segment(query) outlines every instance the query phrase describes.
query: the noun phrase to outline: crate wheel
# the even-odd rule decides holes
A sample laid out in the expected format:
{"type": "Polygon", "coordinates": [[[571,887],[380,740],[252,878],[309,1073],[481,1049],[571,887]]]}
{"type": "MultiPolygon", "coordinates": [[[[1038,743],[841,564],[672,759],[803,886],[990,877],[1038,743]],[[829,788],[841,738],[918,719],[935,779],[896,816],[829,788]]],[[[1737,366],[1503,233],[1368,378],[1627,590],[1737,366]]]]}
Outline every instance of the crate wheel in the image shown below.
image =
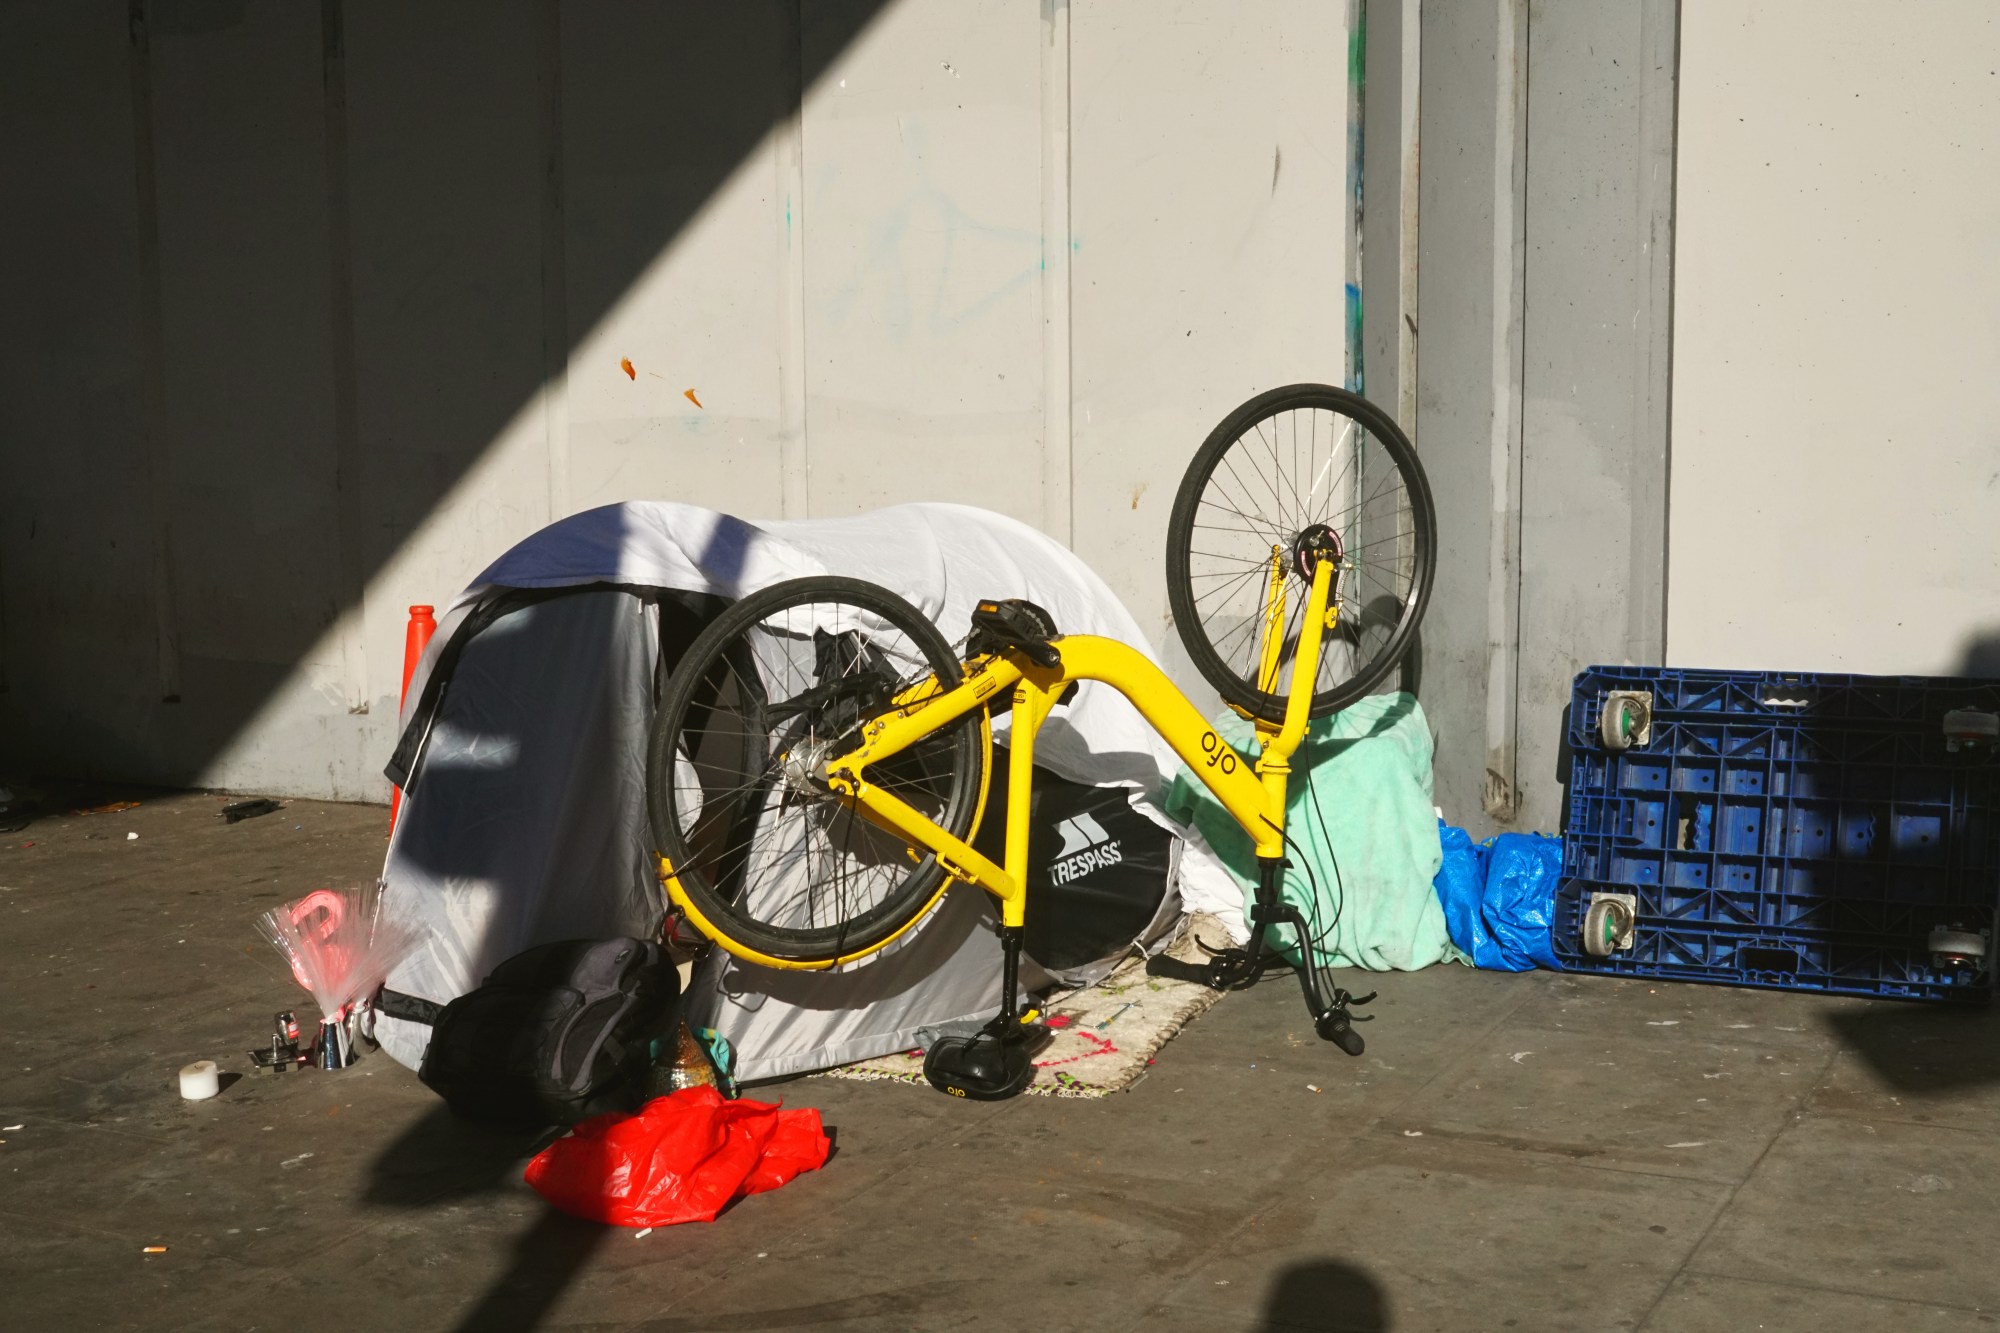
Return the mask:
{"type": "Polygon", "coordinates": [[[1620,751],[1630,748],[1650,720],[1642,704],[1630,697],[1613,697],[1606,701],[1600,716],[1600,738],[1608,749],[1620,751]]]}
{"type": "Polygon", "coordinates": [[[1633,925],[1633,915],[1625,903],[1615,899],[1599,898],[1592,902],[1586,911],[1582,929],[1582,944],[1585,952],[1597,957],[1609,957],[1633,925]]]}

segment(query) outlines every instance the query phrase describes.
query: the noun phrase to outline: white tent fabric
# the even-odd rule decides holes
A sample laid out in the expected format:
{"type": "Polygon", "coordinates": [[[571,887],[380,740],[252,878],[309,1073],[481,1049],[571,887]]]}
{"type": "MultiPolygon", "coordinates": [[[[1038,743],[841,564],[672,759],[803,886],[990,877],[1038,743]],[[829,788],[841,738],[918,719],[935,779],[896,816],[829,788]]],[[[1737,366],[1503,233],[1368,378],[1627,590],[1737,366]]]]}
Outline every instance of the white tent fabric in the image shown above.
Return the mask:
{"type": "MultiPolygon", "coordinates": [[[[835,519],[748,521],[696,506],[665,502],[633,502],[594,509],[553,524],[510,550],[480,575],[448,610],[409,690],[415,699],[440,647],[462,616],[497,588],[549,588],[603,582],[719,595],[734,600],[787,579],[824,574],[858,577],[887,587],[915,605],[952,639],[964,634],[978,599],[1023,596],[1046,608],[1062,631],[1116,638],[1150,653],[1149,640],[1115,595],[1074,553],[1036,529],[990,511],[955,504],[911,504],[835,519]]],[[[1150,793],[1170,781],[1179,761],[1132,707],[1108,686],[1087,682],[1037,737],[1037,761],[1079,783],[1128,785],[1150,793]]]]}
{"type": "MultiPolygon", "coordinates": [[[[391,988],[442,1003],[470,989],[498,962],[540,941],[656,930],[662,906],[651,868],[644,809],[645,750],[660,613],[631,591],[604,594],[554,598],[509,610],[465,646],[431,727],[385,864],[384,910],[420,926],[429,942],[390,977],[391,988]]],[[[960,505],[910,504],[851,518],[752,523],[691,505],[638,502],[599,508],[553,524],[505,553],[448,608],[409,688],[412,712],[440,655],[468,614],[509,590],[614,586],[736,598],[788,579],[827,572],[868,579],[901,594],[957,639],[980,597],[1025,597],[1045,607],[1065,632],[1101,634],[1150,650],[1136,622],[1087,565],[1042,533],[997,514],[960,505]]],[[[991,1012],[998,1001],[998,951],[983,896],[956,888],[937,913],[896,947],[837,974],[783,974],[715,960],[694,986],[689,1011],[738,1045],[743,1078],[772,1077],[908,1048],[918,1027],[991,1012]]],[[[1156,804],[1179,760],[1111,687],[1087,682],[1038,736],[1038,762],[1077,782],[1134,787],[1147,814],[1167,824],[1156,804]]],[[[1240,914],[1240,894],[1213,861],[1194,854],[1182,858],[1181,893],[1189,908],[1240,914]]],[[[393,1058],[415,1067],[429,1035],[424,1027],[382,1015],[376,1033],[393,1058]]]]}

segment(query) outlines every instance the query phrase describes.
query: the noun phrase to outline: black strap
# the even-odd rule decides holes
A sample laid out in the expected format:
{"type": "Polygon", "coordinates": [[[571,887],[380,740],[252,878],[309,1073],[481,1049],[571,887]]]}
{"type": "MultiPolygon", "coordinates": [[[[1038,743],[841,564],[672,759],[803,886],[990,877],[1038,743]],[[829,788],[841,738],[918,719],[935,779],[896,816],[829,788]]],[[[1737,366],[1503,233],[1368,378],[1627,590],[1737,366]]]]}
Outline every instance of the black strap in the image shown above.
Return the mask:
{"type": "Polygon", "coordinates": [[[509,590],[491,598],[474,608],[457,627],[441,650],[420,694],[417,703],[383,774],[396,786],[408,792],[420,754],[459,658],[468,642],[505,613],[540,597],[524,590],[509,590]]]}
{"type": "Polygon", "coordinates": [[[1210,966],[1206,963],[1184,961],[1161,954],[1148,959],[1145,969],[1148,975],[1208,985],[1212,985],[1210,966]]]}
{"type": "Polygon", "coordinates": [[[554,589],[508,589],[489,598],[470,611],[442,648],[384,773],[395,786],[410,791],[418,760],[462,652],[469,641],[510,611],[568,592],[580,591],[599,585],[584,585],[554,589]]]}
{"type": "Polygon", "coordinates": [[[393,990],[385,986],[378,991],[374,1007],[379,1014],[422,1024],[428,1026],[434,1026],[444,1006],[432,1001],[393,990]]]}

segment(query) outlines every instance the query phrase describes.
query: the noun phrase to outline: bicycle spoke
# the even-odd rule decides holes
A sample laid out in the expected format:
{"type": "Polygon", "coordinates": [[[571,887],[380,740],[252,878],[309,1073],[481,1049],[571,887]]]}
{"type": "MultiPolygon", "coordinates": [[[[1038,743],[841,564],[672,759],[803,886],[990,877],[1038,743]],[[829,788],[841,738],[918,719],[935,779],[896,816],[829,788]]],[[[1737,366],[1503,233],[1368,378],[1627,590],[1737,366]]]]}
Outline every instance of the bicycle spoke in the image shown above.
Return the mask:
{"type": "MultiPolygon", "coordinates": [[[[1285,476],[1279,461],[1276,445],[1273,441],[1264,437],[1263,423],[1258,423],[1256,429],[1259,439],[1265,444],[1273,462],[1273,470],[1280,480],[1286,482],[1296,508],[1288,512],[1288,522],[1280,527],[1293,526],[1296,531],[1296,520],[1304,511],[1295,486],[1290,484],[1291,479],[1285,476]]],[[[1284,501],[1274,483],[1273,494],[1281,512],[1285,512],[1284,501]]],[[[1275,422],[1272,435],[1276,434],[1275,422]]]]}
{"type": "MultiPolygon", "coordinates": [[[[1225,456],[1223,462],[1236,482],[1243,503],[1250,504],[1260,503],[1253,498],[1253,489],[1243,482],[1232,458],[1225,456]]],[[[1257,519],[1237,510],[1246,520],[1257,524],[1261,527],[1267,529],[1282,542],[1283,536],[1282,528],[1268,518],[1257,519]]],[[[1276,491],[1267,484],[1265,488],[1271,490],[1275,499],[1276,491]]],[[[1219,483],[1219,479],[1211,478],[1212,481],[1219,483]]]]}
{"type": "Polygon", "coordinates": [[[1197,595],[1193,603],[1198,607],[1220,594],[1230,594],[1247,585],[1252,587],[1261,586],[1250,582],[1263,571],[1252,569],[1236,575],[1233,582],[1215,587],[1197,595]]]}

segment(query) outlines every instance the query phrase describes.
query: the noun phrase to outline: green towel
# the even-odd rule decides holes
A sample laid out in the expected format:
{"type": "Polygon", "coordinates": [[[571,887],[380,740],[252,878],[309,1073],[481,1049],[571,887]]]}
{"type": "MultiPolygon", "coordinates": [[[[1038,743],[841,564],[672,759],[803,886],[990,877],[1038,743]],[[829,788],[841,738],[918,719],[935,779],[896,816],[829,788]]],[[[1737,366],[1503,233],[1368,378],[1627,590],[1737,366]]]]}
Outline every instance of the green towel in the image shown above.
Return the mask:
{"type": "MultiPolygon", "coordinates": [[[[1441,961],[1466,961],[1450,941],[1442,908],[1433,886],[1443,856],[1432,798],[1432,740],[1420,706],[1412,694],[1396,693],[1368,697],[1329,717],[1313,721],[1293,758],[1285,825],[1293,864],[1286,874],[1284,896],[1314,922],[1322,964],[1377,970],[1413,970],[1441,961]]],[[[1254,894],[1255,862],[1253,842],[1196,777],[1184,770],[1173,780],[1164,803],[1167,815],[1198,830],[1244,891],[1246,912],[1254,894]]],[[[1249,762],[1254,762],[1254,728],[1232,712],[1215,719],[1214,726],[1249,762]]],[[[1297,965],[1296,942],[1289,927],[1275,927],[1270,941],[1297,965]]]]}

